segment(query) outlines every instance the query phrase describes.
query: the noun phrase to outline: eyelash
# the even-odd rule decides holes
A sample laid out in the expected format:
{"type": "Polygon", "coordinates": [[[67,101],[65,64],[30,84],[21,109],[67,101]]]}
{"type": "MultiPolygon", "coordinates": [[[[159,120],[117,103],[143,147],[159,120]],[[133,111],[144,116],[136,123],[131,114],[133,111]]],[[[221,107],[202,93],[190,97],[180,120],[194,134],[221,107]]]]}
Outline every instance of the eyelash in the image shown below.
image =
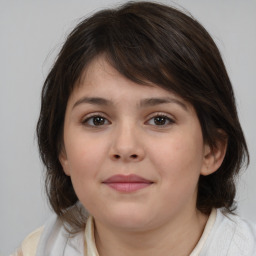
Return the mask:
{"type": "MultiPolygon", "coordinates": [[[[107,120],[107,125],[112,123],[106,118],[106,117],[101,114],[95,114],[95,113],[87,117],[82,122],[83,125],[86,125],[90,127],[96,127],[94,128],[101,126],[106,125],[105,123],[107,120]],[[97,125],[94,123],[94,119],[96,118],[100,118],[103,119],[103,124],[97,125]],[[93,123],[94,124],[89,124],[89,121],[92,121],[93,123]]],[[[174,123],[175,123],[175,121],[167,115],[162,113],[156,113],[150,117],[146,122],[146,124],[148,123],[152,120],[156,121],[156,118],[162,118],[162,120],[157,120],[160,121],[164,121],[164,124],[157,125],[155,124],[149,124],[153,126],[165,127],[170,125],[174,123]],[[166,120],[169,123],[167,124],[166,125],[166,120]]]]}

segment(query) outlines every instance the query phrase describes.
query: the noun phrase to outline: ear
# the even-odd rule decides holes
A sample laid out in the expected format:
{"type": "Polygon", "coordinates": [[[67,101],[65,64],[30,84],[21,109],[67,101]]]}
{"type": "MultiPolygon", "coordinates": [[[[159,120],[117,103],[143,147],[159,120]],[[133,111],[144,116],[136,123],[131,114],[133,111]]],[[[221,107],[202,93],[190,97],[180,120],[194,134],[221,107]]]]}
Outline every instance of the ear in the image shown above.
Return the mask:
{"type": "Polygon", "coordinates": [[[70,176],[70,171],[69,164],[67,156],[65,149],[62,149],[59,155],[59,160],[62,166],[63,170],[67,176],[70,176]]]}
{"type": "Polygon", "coordinates": [[[204,162],[203,167],[200,174],[206,176],[211,174],[218,170],[222,163],[224,159],[226,153],[227,145],[227,140],[228,142],[227,136],[222,136],[225,135],[221,131],[222,137],[221,135],[222,139],[221,139],[216,142],[216,145],[212,148],[207,144],[204,145],[204,162]]]}

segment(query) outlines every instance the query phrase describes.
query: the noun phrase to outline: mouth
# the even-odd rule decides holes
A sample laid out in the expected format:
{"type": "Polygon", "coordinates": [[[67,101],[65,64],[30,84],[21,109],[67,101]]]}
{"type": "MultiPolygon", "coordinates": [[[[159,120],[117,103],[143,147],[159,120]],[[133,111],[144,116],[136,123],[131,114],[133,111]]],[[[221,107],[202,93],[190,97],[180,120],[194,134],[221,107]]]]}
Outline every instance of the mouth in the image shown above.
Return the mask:
{"type": "Polygon", "coordinates": [[[104,184],[115,190],[120,191],[118,192],[129,193],[134,192],[145,188],[148,187],[153,184],[153,182],[137,175],[132,174],[130,175],[115,175],[103,181],[103,185],[104,184]]]}

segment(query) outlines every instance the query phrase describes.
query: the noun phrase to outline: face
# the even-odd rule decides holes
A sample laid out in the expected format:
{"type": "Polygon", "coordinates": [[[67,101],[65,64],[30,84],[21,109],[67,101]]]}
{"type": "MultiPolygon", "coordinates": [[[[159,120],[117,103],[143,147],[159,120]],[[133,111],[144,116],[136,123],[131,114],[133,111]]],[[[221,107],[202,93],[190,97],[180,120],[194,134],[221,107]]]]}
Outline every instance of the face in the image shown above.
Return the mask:
{"type": "Polygon", "coordinates": [[[140,230],[153,228],[176,220],[183,216],[196,210],[197,185],[200,174],[207,168],[206,157],[208,153],[208,146],[204,144],[200,124],[195,111],[193,107],[178,96],[155,85],[149,86],[138,85],[122,76],[102,58],[97,58],[90,65],[85,72],[80,82],[76,87],[69,99],[66,111],[64,126],[64,146],[63,151],[60,155],[60,161],[66,174],[70,176],[77,196],[86,209],[94,216],[95,220],[110,226],[126,229],[140,230]]]}

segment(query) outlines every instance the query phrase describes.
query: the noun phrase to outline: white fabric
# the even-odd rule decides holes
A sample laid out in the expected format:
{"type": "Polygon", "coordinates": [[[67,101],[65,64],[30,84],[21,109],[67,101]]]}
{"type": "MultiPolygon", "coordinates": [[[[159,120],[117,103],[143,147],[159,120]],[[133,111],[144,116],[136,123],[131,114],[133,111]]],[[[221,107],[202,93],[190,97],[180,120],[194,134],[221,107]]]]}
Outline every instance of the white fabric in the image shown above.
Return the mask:
{"type": "Polygon", "coordinates": [[[216,220],[212,230],[211,231],[199,256],[256,256],[256,225],[243,220],[237,216],[233,215],[223,215],[220,210],[218,210],[216,220]]]}
{"type": "Polygon", "coordinates": [[[215,209],[213,209],[209,217],[205,227],[204,230],[204,231],[199,241],[194,249],[190,255],[191,256],[198,256],[202,249],[215,223],[217,214],[217,210],[215,209]]]}
{"type": "MultiPolygon", "coordinates": [[[[229,215],[226,216],[222,214],[221,210],[213,210],[209,218],[202,236],[197,245],[190,256],[256,256],[256,225],[246,222],[237,216],[229,215]]],[[[53,217],[45,226],[38,245],[36,256],[99,256],[96,248],[94,234],[94,227],[93,218],[89,217],[87,221],[85,232],[80,232],[74,236],[70,236],[57,217],[53,217]]],[[[33,255],[29,255],[23,254],[23,256],[35,256],[33,255]]]]}
{"type": "Polygon", "coordinates": [[[14,253],[9,256],[24,256],[22,255],[30,256],[34,256],[36,255],[37,247],[39,240],[43,231],[43,227],[40,227],[31,233],[26,237],[22,243],[21,247],[14,253]]]}
{"type": "Polygon", "coordinates": [[[94,233],[94,224],[93,219],[90,215],[89,217],[86,224],[85,235],[85,239],[86,251],[85,255],[88,256],[99,256],[99,255],[96,248],[94,233]]]}
{"type": "MultiPolygon", "coordinates": [[[[84,256],[84,232],[77,233],[77,234],[72,236],[67,232],[59,219],[54,215],[46,224],[38,245],[36,256],[84,256]]],[[[27,255],[22,255],[25,256],[27,255]]]]}

